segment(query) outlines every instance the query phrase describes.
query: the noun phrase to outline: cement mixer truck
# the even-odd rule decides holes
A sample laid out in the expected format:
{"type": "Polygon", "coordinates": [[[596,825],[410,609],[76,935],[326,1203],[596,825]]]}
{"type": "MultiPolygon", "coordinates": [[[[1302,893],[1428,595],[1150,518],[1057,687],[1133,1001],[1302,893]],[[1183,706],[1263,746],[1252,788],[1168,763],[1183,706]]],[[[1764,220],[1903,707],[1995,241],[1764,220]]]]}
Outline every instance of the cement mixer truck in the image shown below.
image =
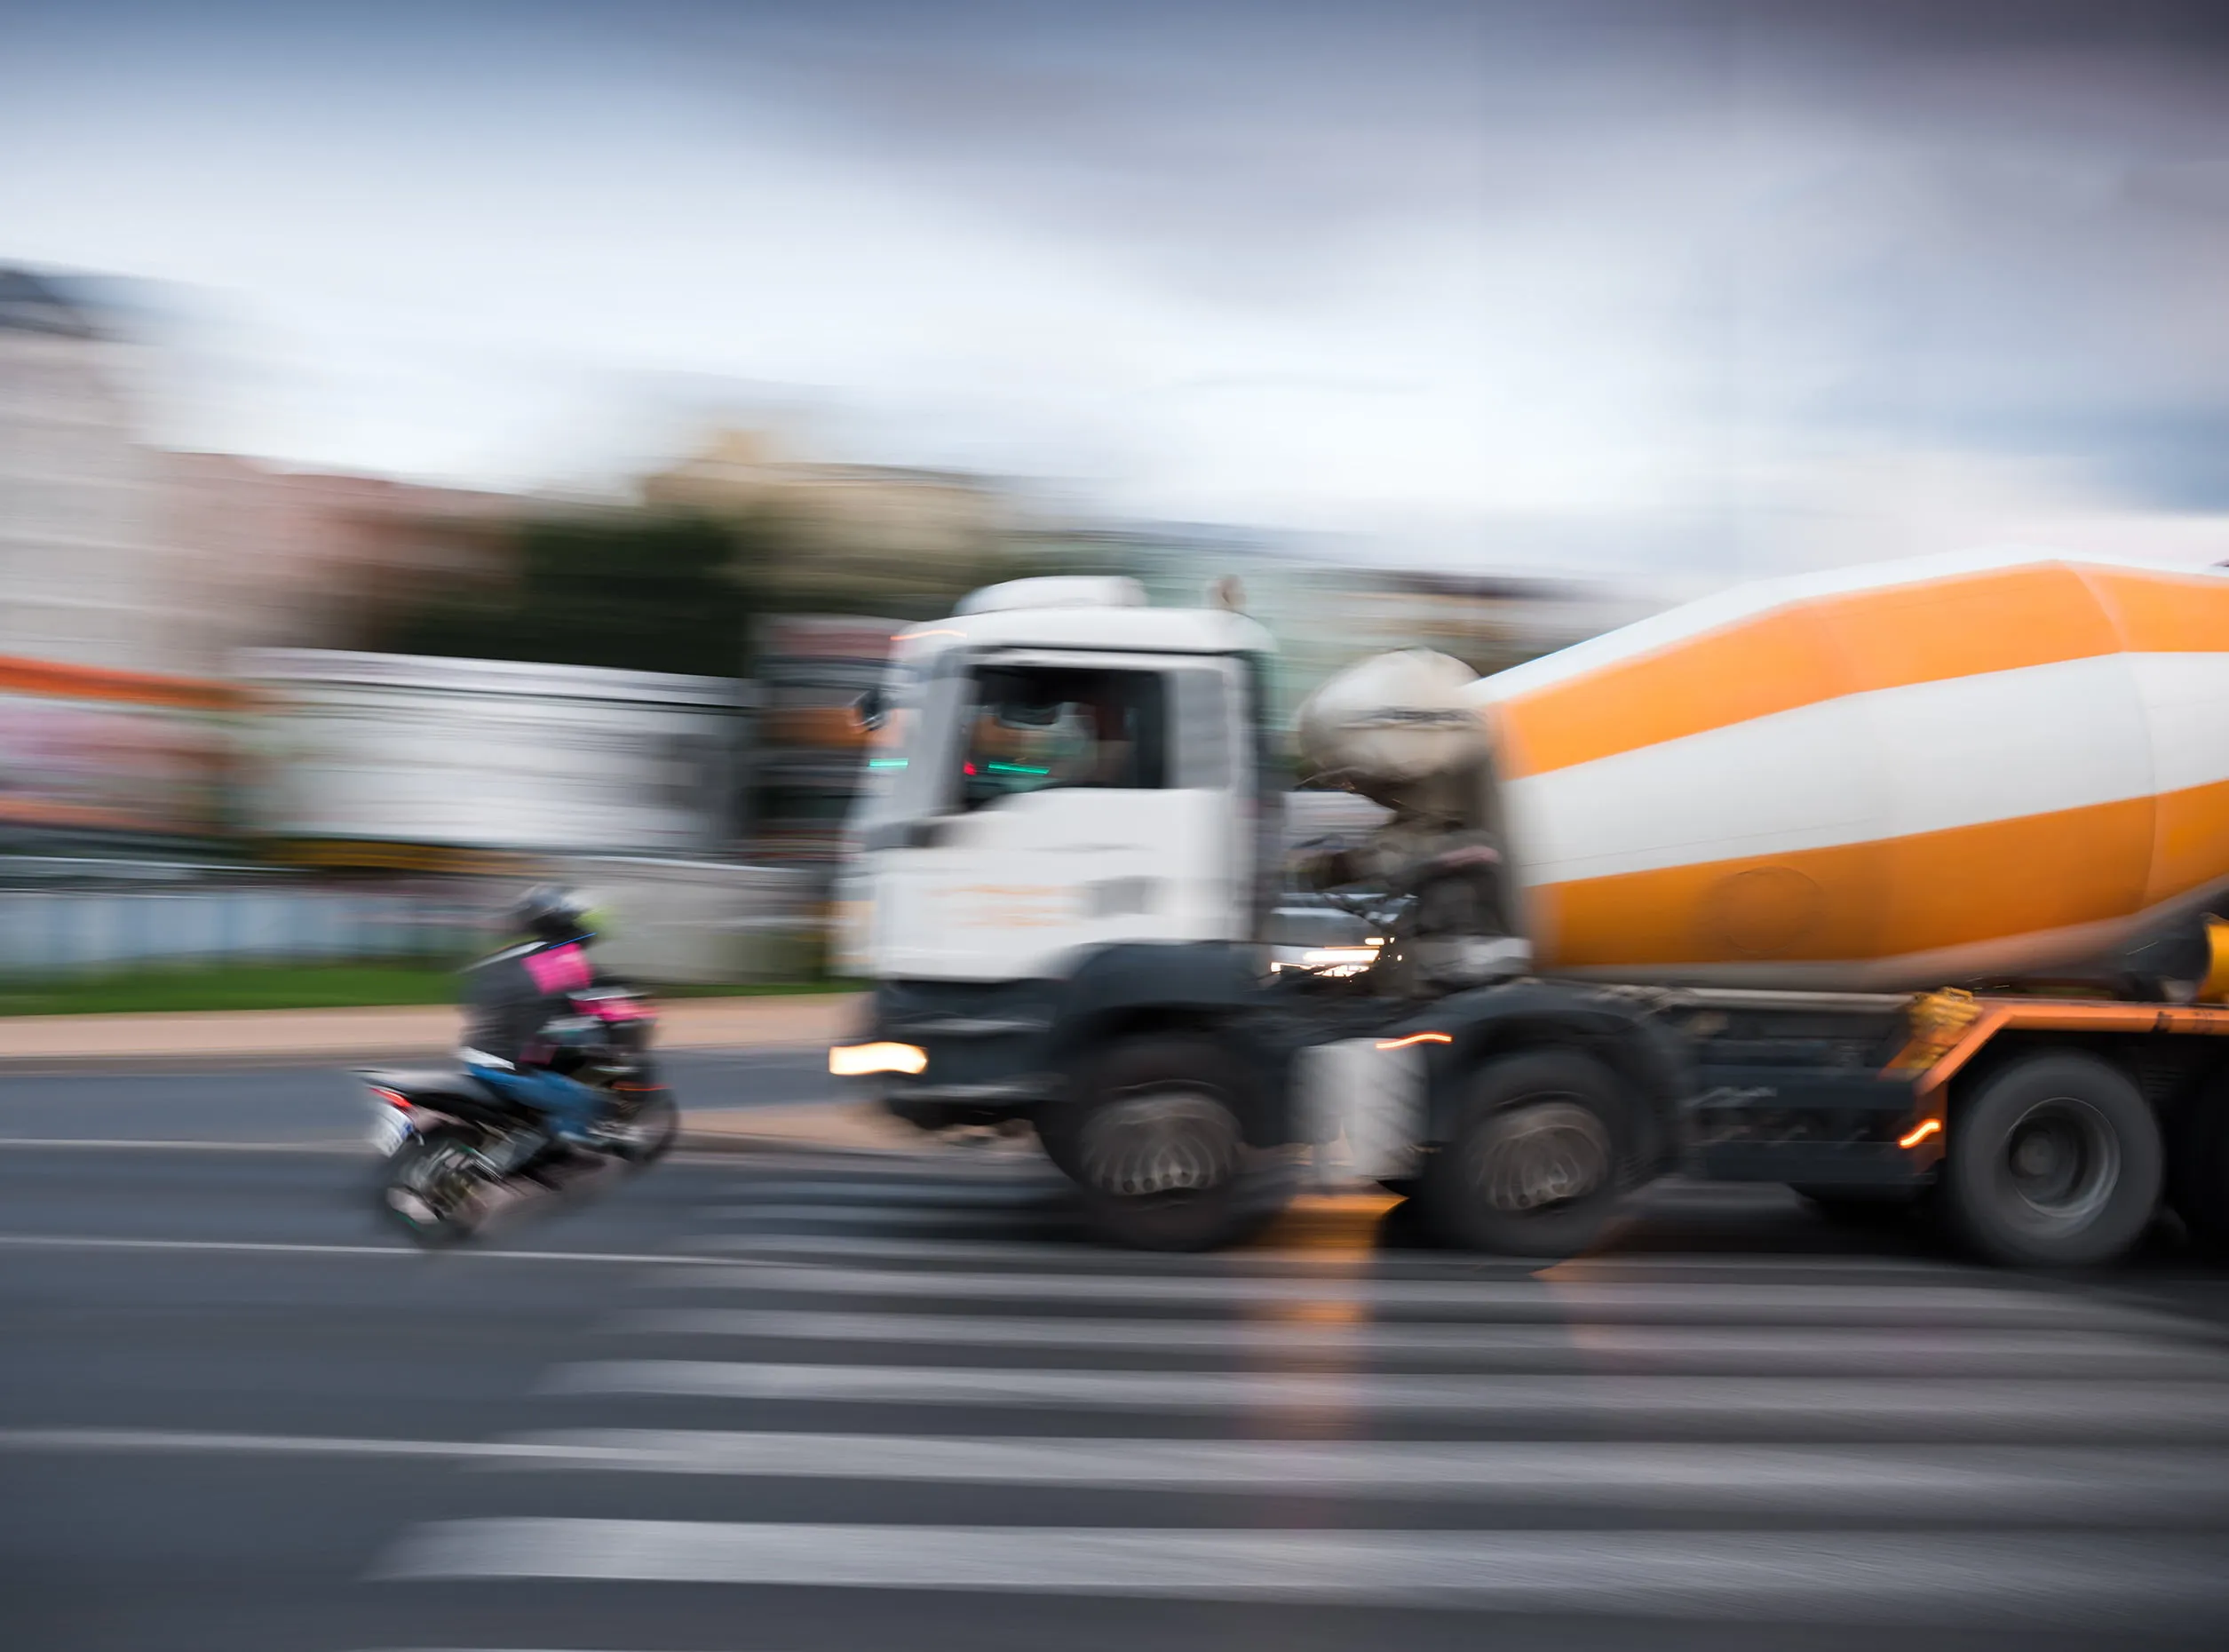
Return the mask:
{"type": "Polygon", "coordinates": [[[2229,576],[2007,552],[1884,565],[1737,588],[1481,680],[1439,655],[1380,655],[1324,685],[1297,719],[1306,783],[1358,792],[1384,812],[1361,837],[1289,854],[1281,822],[1294,765],[1267,709],[1268,634],[1236,611],[1154,609],[1130,581],[1055,578],[995,587],[897,638],[890,677],[859,709],[874,744],[838,894],[841,962],[875,982],[869,1021],[829,1060],[919,1126],[1030,1125],[1104,1235],[1136,1246],[1198,1249],[1229,1241],[1279,1208],[1304,1161],[1411,1193],[1448,1241],[1499,1253],[1564,1257],[1592,1244],[1630,1191],[1663,1173],[1789,1184],[1823,1203],[1927,1197],[1981,1254],[2014,1265],[2099,1264],[2132,1247],[2165,1203],[2201,1236],[2229,1239],[2229,929],[2211,917],[2229,895],[2229,576]]]}

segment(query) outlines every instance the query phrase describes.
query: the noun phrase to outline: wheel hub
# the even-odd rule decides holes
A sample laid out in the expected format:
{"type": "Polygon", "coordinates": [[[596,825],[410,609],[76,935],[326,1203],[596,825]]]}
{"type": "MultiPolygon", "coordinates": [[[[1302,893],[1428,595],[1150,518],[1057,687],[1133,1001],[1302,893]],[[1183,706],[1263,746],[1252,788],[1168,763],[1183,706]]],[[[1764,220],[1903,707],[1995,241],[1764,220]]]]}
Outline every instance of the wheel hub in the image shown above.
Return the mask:
{"type": "Polygon", "coordinates": [[[1592,1110],[1572,1102],[1547,1102],[1509,1109],[1495,1117],[1479,1135],[1471,1167],[1471,1181],[1489,1205],[1503,1211],[1526,1213],[1583,1198],[1599,1188],[1610,1174],[1612,1156],[1607,1132],[1592,1110]]]}
{"type": "Polygon", "coordinates": [[[1105,1194],[1128,1197],[1203,1191],[1221,1185],[1237,1173],[1241,1145],[1235,1119],[1219,1101],[1194,1091],[1155,1091],[1116,1099],[1098,1108],[1084,1125],[1080,1158],[1084,1181],[1105,1194]]]}
{"type": "Polygon", "coordinates": [[[2087,1219],[2111,1194],[2119,1174],[2119,1154],[2115,1135],[2094,1110],[2074,1098],[2065,1098],[2036,1103],[2018,1121],[2007,1136],[2003,1168],[2014,1193],[2035,1215],[2058,1224],[2074,1224],[2087,1219]]]}

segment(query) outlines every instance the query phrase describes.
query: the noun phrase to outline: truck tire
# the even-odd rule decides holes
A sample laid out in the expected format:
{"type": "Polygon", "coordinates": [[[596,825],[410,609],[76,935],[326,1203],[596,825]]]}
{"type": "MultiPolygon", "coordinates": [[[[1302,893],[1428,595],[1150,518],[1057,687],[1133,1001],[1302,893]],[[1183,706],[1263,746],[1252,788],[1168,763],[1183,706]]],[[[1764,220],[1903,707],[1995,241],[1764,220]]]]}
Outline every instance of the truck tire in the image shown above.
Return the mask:
{"type": "Polygon", "coordinates": [[[1462,1247],[1495,1253],[1560,1259],[1582,1252],[1599,1238],[1616,1210],[1624,1129],[1622,1084],[1611,1070],[1589,1057],[1567,1051],[1544,1051],[1503,1057],[1481,1068],[1448,1138],[1428,1161],[1421,1191],[1426,1216],[1443,1240],[1462,1247]]]}
{"type": "Polygon", "coordinates": [[[1200,1251],[1231,1243],[1274,1217],[1290,1195],[1290,1179],[1262,1166],[1245,1143],[1241,1111],[1249,1081],[1241,1065],[1212,1041],[1190,1035],[1146,1035],[1117,1044],[1092,1065],[1075,1101],[1060,1103],[1048,1135],[1048,1151],[1056,1164],[1071,1156],[1085,1220],[1101,1238],[1130,1248],[1159,1251],[1200,1251]]]}
{"type": "Polygon", "coordinates": [[[1991,1259],[2013,1266],[2087,1267],[2111,1261],[2132,1247],[2150,1224],[2160,1197],[2164,1157],[2158,1123],[2133,1083],[2117,1068],[2088,1055],[2060,1053],[2031,1056],[1995,1074],[1950,1120],[1943,1187],[1953,1227],[1971,1247],[1991,1259]]]}
{"type": "Polygon", "coordinates": [[[1051,1101],[1041,1104],[1030,1120],[1041,1149],[1052,1166],[1071,1181],[1082,1180],[1078,1140],[1083,1108],[1051,1101]]]}

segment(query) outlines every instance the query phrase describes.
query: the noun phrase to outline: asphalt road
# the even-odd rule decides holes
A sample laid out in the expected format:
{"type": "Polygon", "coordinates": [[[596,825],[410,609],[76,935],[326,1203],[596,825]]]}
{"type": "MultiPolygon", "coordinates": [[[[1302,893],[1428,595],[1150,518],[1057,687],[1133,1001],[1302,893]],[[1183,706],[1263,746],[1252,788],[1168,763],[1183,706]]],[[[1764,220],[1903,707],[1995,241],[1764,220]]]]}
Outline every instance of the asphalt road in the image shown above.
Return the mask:
{"type": "MultiPolygon", "coordinates": [[[[366,1118],[362,1089],[346,1068],[270,1066],[224,1070],[197,1069],[176,1074],[72,1072],[14,1075],[0,1066],[0,1143],[34,1140],[252,1142],[333,1145],[360,1140],[366,1118]]],[[[685,1052],[663,1054],[661,1067],[685,1108],[722,1109],[834,1099],[836,1083],[826,1072],[824,1050],[685,1052]]]]}
{"type": "MultiPolygon", "coordinates": [[[[1266,1248],[1211,1259],[1108,1254],[1076,1242],[1059,1186],[1026,1154],[677,1159],[601,1201],[457,1255],[409,1252],[373,1223],[365,1159],[319,1144],[354,1124],[353,1098],[318,1091],[315,1124],[268,1148],[242,1140],[317,1086],[248,1072],[176,1080],[176,1108],[145,1077],[0,1081],[0,1647],[17,1648],[554,1648],[607,1652],[1099,1648],[1845,1648],[2220,1645],[2229,1624],[2229,1288],[2163,1238],[2130,1270],[2056,1280],[1970,1269],[1908,1230],[1836,1229],[1778,1190],[1662,1188],[1605,1255],[1543,1272],[1423,1249],[1402,1218],[1351,1199],[1305,1209],[1266,1248]]],[[[727,1070],[741,1091],[783,1100],[773,1065],[727,1070]]]]}

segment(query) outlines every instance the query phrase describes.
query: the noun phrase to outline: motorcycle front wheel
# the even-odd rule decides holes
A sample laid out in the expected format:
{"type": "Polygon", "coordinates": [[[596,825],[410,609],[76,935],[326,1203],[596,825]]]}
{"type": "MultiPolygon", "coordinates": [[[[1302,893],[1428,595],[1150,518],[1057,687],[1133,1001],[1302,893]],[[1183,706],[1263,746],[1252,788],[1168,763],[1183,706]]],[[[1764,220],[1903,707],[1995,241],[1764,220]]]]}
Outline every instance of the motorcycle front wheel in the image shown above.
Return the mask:
{"type": "Polygon", "coordinates": [[[679,1113],[669,1092],[661,1089],[644,1095],[624,1116],[616,1133],[614,1150],[625,1163],[637,1167],[645,1167],[663,1157],[673,1148],[680,1129],[679,1113]]]}

